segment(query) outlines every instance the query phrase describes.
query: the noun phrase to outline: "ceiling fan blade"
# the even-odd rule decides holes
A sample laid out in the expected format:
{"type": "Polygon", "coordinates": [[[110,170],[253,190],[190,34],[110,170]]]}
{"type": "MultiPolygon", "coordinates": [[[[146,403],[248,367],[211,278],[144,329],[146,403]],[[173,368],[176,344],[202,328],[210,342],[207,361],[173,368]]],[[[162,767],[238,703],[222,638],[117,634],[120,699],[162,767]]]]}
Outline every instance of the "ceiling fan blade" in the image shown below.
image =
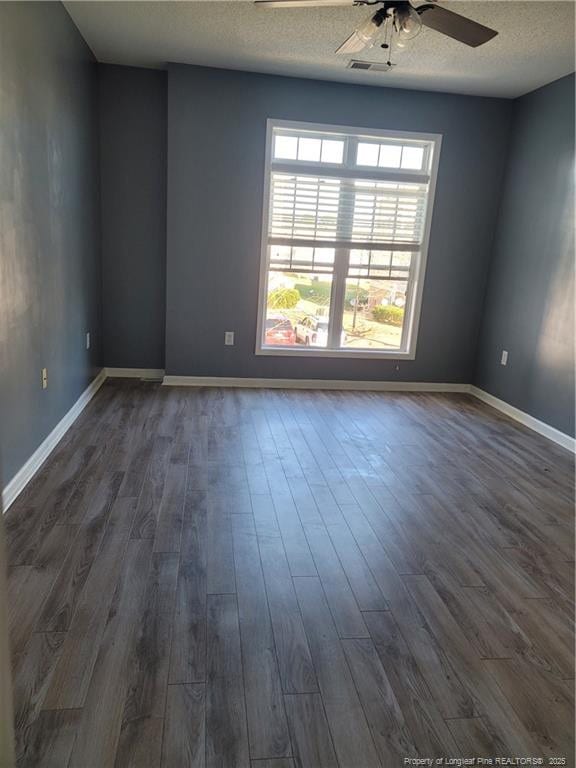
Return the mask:
{"type": "Polygon", "coordinates": [[[498,32],[463,16],[436,5],[427,4],[416,8],[424,25],[471,47],[477,47],[487,42],[498,34],[498,32]]]}
{"type": "Polygon", "coordinates": [[[255,0],[255,4],[261,7],[270,8],[278,8],[282,7],[289,8],[317,7],[326,6],[354,6],[357,2],[354,0],[255,0]]]}
{"type": "Polygon", "coordinates": [[[368,43],[360,37],[355,30],[335,51],[336,54],[351,54],[360,52],[366,48],[368,43]]]}

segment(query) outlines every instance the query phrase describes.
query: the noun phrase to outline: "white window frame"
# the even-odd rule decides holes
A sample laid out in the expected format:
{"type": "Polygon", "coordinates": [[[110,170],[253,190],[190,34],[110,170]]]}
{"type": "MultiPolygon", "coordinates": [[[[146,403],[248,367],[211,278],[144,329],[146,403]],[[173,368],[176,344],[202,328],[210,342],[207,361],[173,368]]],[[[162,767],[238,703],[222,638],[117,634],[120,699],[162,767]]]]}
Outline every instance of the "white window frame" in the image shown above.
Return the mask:
{"type": "MultiPolygon", "coordinates": [[[[278,356],[345,358],[383,358],[395,360],[406,359],[415,360],[424,286],[442,137],[438,134],[340,126],[268,118],[267,123],[261,246],[256,346],[255,355],[278,356]],[[280,161],[272,165],[273,133],[276,128],[286,128],[294,130],[324,132],[328,134],[340,133],[350,136],[379,140],[394,139],[429,142],[433,144],[432,161],[430,168],[424,228],[420,250],[414,252],[410,271],[417,273],[409,277],[401,344],[399,350],[335,349],[316,347],[272,347],[264,345],[264,331],[267,305],[269,261],[268,256],[268,239],[270,182],[272,171],[282,166],[290,166],[293,172],[307,165],[330,168],[342,168],[343,176],[351,171],[345,167],[329,163],[307,163],[303,161],[280,161]]],[[[334,269],[332,273],[333,285],[345,286],[347,264],[339,256],[339,250],[336,246],[334,269]],[[340,280],[336,280],[338,272],[340,280]]],[[[372,173],[383,181],[394,176],[394,170],[359,166],[359,172],[363,175],[372,173]]],[[[402,179],[421,176],[422,172],[406,170],[402,172],[402,179]]],[[[337,326],[332,328],[332,340],[340,336],[339,319],[337,326]]],[[[343,297],[333,297],[333,301],[343,305],[343,297]]]]}

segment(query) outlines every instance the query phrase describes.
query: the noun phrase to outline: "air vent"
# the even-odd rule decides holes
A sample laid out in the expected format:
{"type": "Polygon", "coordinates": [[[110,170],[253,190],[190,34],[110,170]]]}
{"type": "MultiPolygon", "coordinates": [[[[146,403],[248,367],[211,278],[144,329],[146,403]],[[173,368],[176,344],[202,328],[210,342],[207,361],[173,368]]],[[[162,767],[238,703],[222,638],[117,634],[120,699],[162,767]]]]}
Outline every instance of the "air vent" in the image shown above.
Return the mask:
{"type": "Polygon", "coordinates": [[[352,60],[348,62],[347,68],[358,70],[366,70],[378,72],[385,72],[390,70],[393,65],[385,62],[373,62],[358,60],[352,60]]]}

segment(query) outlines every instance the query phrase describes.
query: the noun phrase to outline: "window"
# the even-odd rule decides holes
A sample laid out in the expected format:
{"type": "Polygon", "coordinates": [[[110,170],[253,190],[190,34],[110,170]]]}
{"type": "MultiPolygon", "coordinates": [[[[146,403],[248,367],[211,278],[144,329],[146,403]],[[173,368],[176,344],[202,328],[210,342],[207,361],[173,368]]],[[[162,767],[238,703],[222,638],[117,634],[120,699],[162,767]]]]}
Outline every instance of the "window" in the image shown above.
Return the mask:
{"type": "Polygon", "coordinates": [[[440,140],[440,135],[369,131],[277,121],[268,121],[267,154],[257,353],[261,354],[414,358],[440,140]]]}

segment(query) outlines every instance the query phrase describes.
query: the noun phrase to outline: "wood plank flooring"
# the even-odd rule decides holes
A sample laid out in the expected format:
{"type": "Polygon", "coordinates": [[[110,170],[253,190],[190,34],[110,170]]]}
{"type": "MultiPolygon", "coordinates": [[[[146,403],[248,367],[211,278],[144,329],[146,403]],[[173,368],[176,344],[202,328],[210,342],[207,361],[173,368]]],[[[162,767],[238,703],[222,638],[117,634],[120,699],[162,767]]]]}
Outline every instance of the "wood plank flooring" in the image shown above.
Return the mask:
{"type": "Polygon", "coordinates": [[[164,388],[154,383],[108,381],[6,515],[18,764],[30,768],[395,768],[407,758],[520,757],[564,758],[573,766],[574,668],[574,467],[571,455],[465,395],[164,388]]]}

